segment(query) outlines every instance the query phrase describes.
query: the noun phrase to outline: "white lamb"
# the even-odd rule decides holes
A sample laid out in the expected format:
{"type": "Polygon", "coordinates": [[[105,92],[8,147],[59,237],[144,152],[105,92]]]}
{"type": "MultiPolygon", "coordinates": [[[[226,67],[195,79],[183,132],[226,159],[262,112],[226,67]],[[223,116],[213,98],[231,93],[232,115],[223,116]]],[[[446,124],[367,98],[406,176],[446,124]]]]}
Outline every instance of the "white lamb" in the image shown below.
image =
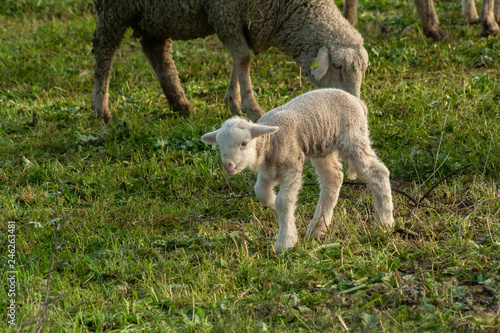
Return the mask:
{"type": "Polygon", "coordinates": [[[294,221],[294,215],[298,194],[302,184],[302,172],[304,163],[309,159],[315,168],[320,184],[320,198],[313,218],[306,232],[306,237],[318,238],[323,235],[331,221],[343,179],[342,168],[339,157],[349,165],[349,178],[355,178],[357,173],[365,181],[374,198],[376,222],[390,228],[393,224],[393,208],[388,169],[379,161],[371,147],[367,122],[367,112],[365,104],[359,99],[341,90],[335,89],[319,89],[300,96],[287,103],[263,115],[256,124],[235,116],[223,123],[220,129],[203,135],[201,139],[205,144],[219,144],[224,170],[229,174],[234,175],[248,168],[258,172],[257,182],[254,189],[259,200],[272,210],[279,223],[279,229],[275,249],[279,252],[292,247],[297,243],[297,230],[294,221]],[[280,184],[279,194],[275,195],[273,187],[280,184]]]}

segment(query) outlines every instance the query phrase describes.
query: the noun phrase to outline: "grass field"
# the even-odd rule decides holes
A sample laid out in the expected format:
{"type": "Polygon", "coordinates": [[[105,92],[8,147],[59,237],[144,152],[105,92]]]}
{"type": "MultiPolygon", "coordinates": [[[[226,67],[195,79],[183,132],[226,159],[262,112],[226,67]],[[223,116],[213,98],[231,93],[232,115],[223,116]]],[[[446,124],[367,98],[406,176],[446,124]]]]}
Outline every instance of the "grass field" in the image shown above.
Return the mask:
{"type": "MultiPolygon", "coordinates": [[[[272,246],[278,227],[270,211],[263,208],[252,192],[256,177],[250,170],[236,176],[226,176],[216,150],[199,142],[200,135],[216,128],[231,114],[222,101],[229,78],[231,60],[226,49],[215,37],[174,43],[174,54],[186,94],[198,112],[184,119],[171,111],[133,34],[129,31],[116,57],[110,87],[111,126],[94,119],[90,103],[93,79],[92,37],[95,21],[91,0],[1,0],[0,5],[0,247],[0,332],[122,332],[157,331],[202,332],[309,332],[316,331],[359,332],[498,332],[500,328],[500,147],[500,37],[480,38],[478,25],[468,25],[460,13],[460,1],[442,0],[435,6],[452,40],[435,43],[424,36],[411,0],[360,1],[357,29],[363,34],[371,62],[361,91],[368,108],[371,134],[375,149],[391,172],[392,186],[405,194],[393,192],[397,232],[384,234],[373,228],[373,202],[363,185],[344,185],[330,230],[322,241],[305,241],[304,234],[318,198],[318,186],[308,185],[302,189],[296,214],[300,236],[298,246],[284,254],[276,254],[272,246]]],[[[251,74],[259,104],[267,111],[311,89],[291,59],[273,50],[252,57],[251,74]]],[[[304,183],[316,182],[312,166],[305,165],[304,183]]]]}

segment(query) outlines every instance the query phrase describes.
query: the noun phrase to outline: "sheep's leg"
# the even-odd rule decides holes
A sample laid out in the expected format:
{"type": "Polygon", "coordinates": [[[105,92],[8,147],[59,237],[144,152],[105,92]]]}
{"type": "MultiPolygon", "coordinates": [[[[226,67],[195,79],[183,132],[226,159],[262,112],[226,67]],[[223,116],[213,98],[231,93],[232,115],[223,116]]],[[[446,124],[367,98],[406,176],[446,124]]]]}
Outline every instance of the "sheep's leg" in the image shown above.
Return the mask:
{"type": "Polygon", "coordinates": [[[343,6],[343,15],[353,27],[355,26],[357,18],[357,12],[358,0],[345,0],[343,6]]]}
{"type": "Polygon", "coordinates": [[[414,0],[418,15],[422,24],[423,30],[425,35],[432,38],[437,41],[443,40],[447,37],[447,33],[440,27],[440,23],[434,7],[433,0],[414,0]]]}
{"type": "MultiPolygon", "coordinates": [[[[249,49],[243,34],[241,34],[242,38],[232,38],[224,39],[224,37],[219,35],[219,36],[224,43],[228,48],[231,54],[234,68],[231,73],[236,72],[240,88],[241,100],[241,110],[246,113],[252,121],[257,121],[264,113],[254,97],[250,74],[250,58],[249,49]]],[[[230,111],[234,114],[238,114],[239,110],[235,109],[230,111]]],[[[231,84],[228,90],[228,94],[231,95],[231,84]]]]}
{"type": "Polygon", "coordinates": [[[494,0],[484,0],[482,6],[480,15],[481,31],[481,35],[484,36],[492,35],[496,35],[500,34],[500,28],[495,19],[494,7],[495,3],[494,0]]]}
{"type": "Polygon", "coordinates": [[[171,108],[175,111],[179,112],[184,115],[188,115],[193,110],[193,106],[187,99],[183,90],[175,64],[172,55],[172,39],[149,38],[145,37],[141,39],[142,49],[155,73],[156,77],[159,82],[171,108]]]}
{"type": "Polygon", "coordinates": [[[270,209],[273,213],[276,219],[279,220],[275,205],[276,198],[276,194],[274,192],[274,186],[277,185],[277,182],[271,180],[265,176],[264,176],[262,172],[258,173],[257,181],[254,188],[257,197],[262,204],[270,209]]]}
{"type": "Polygon", "coordinates": [[[231,71],[231,75],[229,85],[225,96],[223,102],[229,106],[232,114],[235,115],[242,115],[241,108],[241,103],[240,88],[238,80],[238,73],[233,63],[231,71]]]}
{"type": "Polygon", "coordinates": [[[114,54],[120,44],[125,32],[126,25],[122,24],[110,25],[107,19],[98,16],[96,24],[96,28],[93,39],[93,51],[95,59],[94,76],[94,84],[92,98],[92,103],[95,118],[103,118],[106,123],[111,122],[111,114],[108,107],[109,92],[109,83],[114,54]]]}
{"type": "Polygon", "coordinates": [[[294,213],[296,206],[299,191],[301,187],[301,171],[295,172],[287,172],[287,177],[280,185],[280,189],[276,197],[275,204],[277,215],[278,215],[279,229],[275,246],[276,251],[279,252],[293,247],[297,242],[297,229],[295,223],[294,213]]]}
{"type": "Polygon", "coordinates": [[[494,5],[494,15],[496,20],[499,25],[500,23],[500,0],[495,0],[494,5]]]}
{"type": "Polygon", "coordinates": [[[467,22],[470,23],[474,23],[478,20],[478,16],[477,11],[475,5],[475,1],[473,0],[462,0],[462,14],[467,18],[467,22]]]}
{"type": "Polygon", "coordinates": [[[337,153],[333,153],[323,158],[311,159],[311,162],[315,168],[320,184],[320,196],[313,219],[309,225],[306,233],[306,237],[316,239],[322,236],[331,222],[334,208],[336,206],[340,190],[343,180],[342,166],[338,160],[337,153]]]}
{"type": "Polygon", "coordinates": [[[370,146],[368,136],[360,139],[355,137],[351,139],[352,144],[342,151],[340,151],[341,158],[365,181],[374,199],[375,207],[375,220],[377,224],[387,227],[391,227],[394,223],[393,212],[393,207],[391,189],[389,179],[389,170],[377,158],[375,153],[370,146]]]}

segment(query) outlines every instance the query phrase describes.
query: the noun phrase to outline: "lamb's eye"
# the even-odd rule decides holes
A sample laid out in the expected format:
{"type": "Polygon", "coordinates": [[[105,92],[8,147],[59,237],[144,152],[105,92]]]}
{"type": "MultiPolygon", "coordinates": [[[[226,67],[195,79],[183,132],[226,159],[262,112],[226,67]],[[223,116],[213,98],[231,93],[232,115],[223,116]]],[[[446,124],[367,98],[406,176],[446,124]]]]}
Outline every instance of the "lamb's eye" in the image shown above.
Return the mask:
{"type": "Polygon", "coordinates": [[[245,147],[249,144],[247,143],[249,142],[245,141],[241,143],[240,146],[241,147],[245,147]]]}
{"type": "Polygon", "coordinates": [[[334,63],[332,64],[335,69],[341,69],[342,66],[340,64],[336,64],[334,63]]]}

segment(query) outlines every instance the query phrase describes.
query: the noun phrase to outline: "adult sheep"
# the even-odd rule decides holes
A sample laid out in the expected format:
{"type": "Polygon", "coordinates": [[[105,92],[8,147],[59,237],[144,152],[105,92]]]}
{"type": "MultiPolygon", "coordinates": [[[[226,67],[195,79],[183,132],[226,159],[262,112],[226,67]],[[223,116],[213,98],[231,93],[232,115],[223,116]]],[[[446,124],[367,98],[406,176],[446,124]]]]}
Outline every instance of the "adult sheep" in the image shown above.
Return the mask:
{"type": "Polygon", "coordinates": [[[92,100],[96,118],[102,117],[108,123],[111,119],[108,103],[109,80],[113,57],[128,27],[133,27],[135,37],[141,37],[142,49],[149,61],[172,109],[186,115],[193,109],[183,91],[172,56],[172,40],[185,40],[208,36],[215,33],[228,49],[233,59],[230,82],[224,100],[229,106],[233,115],[240,115],[244,111],[253,120],[257,120],[264,113],[254,97],[249,71],[250,56],[249,51],[263,52],[273,46],[296,61],[313,84],[318,87],[339,88],[359,97],[361,82],[368,64],[368,58],[361,35],[344,19],[332,0],[170,0],[116,1],[94,0],[97,19],[93,41],[95,60],[94,86],[92,100]],[[318,66],[312,69],[314,63],[317,58],[318,66]]]}
{"type": "MultiPolygon", "coordinates": [[[[423,30],[425,35],[437,41],[443,40],[447,37],[447,33],[440,27],[440,22],[435,10],[433,0],[414,0],[418,15],[421,21],[423,30]]],[[[481,11],[479,18],[482,36],[495,35],[500,34],[500,28],[498,23],[500,23],[500,0],[483,0],[481,11]]],[[[471,23],[478,21],[478,16],[474,0],[462,0],[462,14],[466,17],[468,22],[471,23]]],[[[356,22],[356,16],[358,0],[344,0],[343,16],[354,26],[356,22]]]]}

